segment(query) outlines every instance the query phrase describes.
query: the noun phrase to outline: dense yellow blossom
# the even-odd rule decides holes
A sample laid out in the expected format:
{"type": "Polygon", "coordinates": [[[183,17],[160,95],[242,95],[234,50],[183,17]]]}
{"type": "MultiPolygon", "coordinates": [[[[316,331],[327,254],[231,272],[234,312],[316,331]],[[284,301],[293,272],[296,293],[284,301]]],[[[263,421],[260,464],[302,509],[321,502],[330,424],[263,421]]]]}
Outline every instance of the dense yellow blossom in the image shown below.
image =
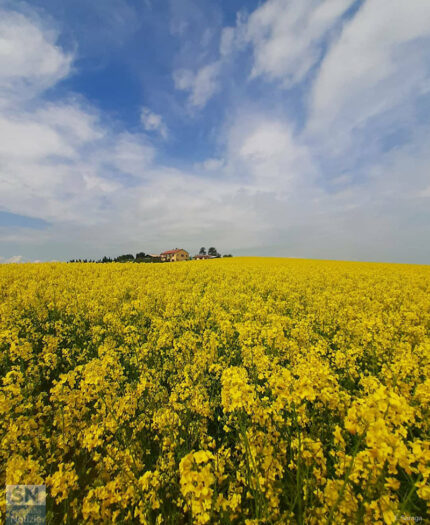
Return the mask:
{"type": "MultiPolygon", "coordinates": [[[[0,266],[1,473],[7,484],[47,484],[47,523],[52,524],[170,523],[305,524],[390,524],[409,521],[425,522],[430,513],[430,266],[418,266],[263,258],[238,258],[173,264],[29,264],[0,266]]],[[[5,510],[3,485],[0,512],[5,510]]]]}
{"type": "Polygon", "coordinates": [[[179,465],[181,492],[187,502],[185,509],[190,508],[191,514],[195,522],[201,524],[208,523],[210,519],[210,511],[212,506],[213,488],[215,477],[213,471],[213,453],[201,450],[196,452],[191,452],[182,458],[179,465]]]}

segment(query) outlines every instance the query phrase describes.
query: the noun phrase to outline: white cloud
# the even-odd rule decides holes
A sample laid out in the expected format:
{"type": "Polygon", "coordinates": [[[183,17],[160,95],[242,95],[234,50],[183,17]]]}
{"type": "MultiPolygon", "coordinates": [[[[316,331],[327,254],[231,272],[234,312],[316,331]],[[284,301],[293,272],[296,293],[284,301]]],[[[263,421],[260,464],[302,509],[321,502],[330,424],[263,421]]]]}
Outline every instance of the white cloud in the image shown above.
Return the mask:
{"type": "Polygon", "coordinates": [[[52,127],[38,121],[31,116],[20,114],[11,116],[0,116],[0,154],[4,160],[9,158],[30,159],[38,159],[53,155],[68,157],[73,156],[73,149],[63,137],[52,127]]]}
{"type": "Polygon", "coordinates": [[[102,138],[103,132],[98,121],[98,117],[95,112],[88,108],[80,107],[76,101],[71,101],[67,103],[62,102],[58,103],[36,104],[34,111],[28,111],[19,105],[11,106],[0,112],[0,154],[3,160],[14,158],[23,160],[48,158],[54,156],[70,158],[75,156],[80,145],[102,138]]]}
{"type": "Polygon", "coordinates": [[[229,157],[232,174],[240,173],[248,182],[250,189],[273,192],[286,196],[303,184],[310,186],[315,178],[315,167],[309,149],[302,143],[300,138],[294,135],[288,123],[280,119],[269,118],[261,114],[240,114],[229,133],[229,157]]]}
{"type": "Polygon", "coordinates": [[[219,51],[221,56],[226,56],[230,54],[234,50],[237,31],[237,29],[233,27],[224,27],[221,33],[220,43],[220,47],[219,51]]]}
{"type": "Polygon", "coordinates": [[[21,255],[17,255],[7,258],[0,256],[0,264],[17,263],[23,262],[23,256],[21,255]]]}
{"type": "Polygon", "coordinates": [[[113,151],[112,160],[117,169],[121,172],[136,176],[143,173],[148,166],[152,163],[155,153],[154,149],[147,141],[146,137],[128,133],[123,133],[115,138],[116,144],[113,151]]]}
{"type": "Polygon", "coordinates": [[[99,121],[99,117],[95,110],[75,100],[51,104],[47,104],[42,107],[35,113],[34,117],[37,121],[49,126],[65,137],[66,137],[68,142],[77,145],[90,141],[94,141],[103,137],[104,133],[99,121]]]}
{"type": "MultiPolygon", "coordinates": [[[[322,54],[322,44],[324,40],[330,38],[340,21],[342,16],[354,2],[354,0],[303,0],[299,2],[291,0],[268,0],[253,12],[245,23],[239,18],[236,29],[236,45],[242,46],[246,43],[251,43],[253,50],[253,58],[252,77],[262,76],[270,80],[280,80],[285,87],[289,87],[303,79],[313,66],[317,64],[322,54]]],[[[233,36],[229,28],[222,34],[221,51],[225,55],[232,46],[233,36]]]]}
{"type": "Polygon", "coordinates": [[[150,131],[155,131],[159,133],[163,138],[167,138],[167,127],[162,119],[161,115],[157,114],[153,112],[147,107],[142,107],[140,118],[145,130],[150,131]]]}
{"type": "MultiPolygon", "coordinates": [[[[144,135],[118,132],[104,122],[101,114],[87,103],[74,97],[54,102],[46,102],[33,88],[40,90],[53,84],[70,70],[70,58],[56,43],[56,32],[42,26],[39,18],[6,12],[4,19],[10,24],[5,32],[2,19],[0,50],[9,50],[18,62],[11,70],[1,69],[2,82],[0,90],[5,102],[0,108],[0,206],[3,210],[47,220],[54,224],[71,223],[82,227],[104,222],[109,208],[130,183],[124,176],[140,177],[153,160],[154,150],[144,135]],[[3,86],[16,86],[20,95],[32,95],[33,99],[24,103],[13,94],[8,93],[3,86]],[[35,50],[45,56],[46,63],[39,63],[34,55],[35,50]],[[16,84],[16,78],[24,82],[16,84]]],[[[33,236],[41,236],[40,232],[33,232],[33,236]]]]}
{"type": "Polygon", "coordinates": [[[313,89],[311,104],[311,114],[308,126],[309,131],[326,134],[329,129],[335,132],[334,139],[349,133],[355,127],[363,127],[369,119],[381,114],[397,106],[399,112],[388,116],[391,121],[385,128],[392,127],[395,117],[405,119],[405,111],[398,108],[414,104],[416,94],[425,89],[429,82],[430,72],[428,65],[428,48],[430,44],[430,3],[422,0],[383,0],[373,1],[367,0],[352,20],[345,25],[339,39],[331,48],[323,63],[313,89]]]}
{"type": "Polygon", "coordinates": [[[282,156],[289,155],[294,148],[292,148],[293,142],[290,133],[283,124],[276,122],[267,122],[259,125],[256,130],[252,130],[251,134],[247,136],[239,151],[240,156],[252,162],[258,163],[282,156]]]}
{"type": "Polygon", "coordinates": [[[215,171],[222,169],[224,167],[225,163],[224,159],[216,158],[209,158],[208,160],[207,158],[204,162],[198,163],[195,165],[196,169],[201,170],[212,172],[215,171]]]}
{"type": "Polygon", "coordinates": [[[73,55],[65,52],[55,44],[57,35],[54,30],[45,28],[22,14],[8,10],[0,9],[0,104],[5,104],[17,99],[30,97],[44,90],[69,74],[73,55]]]}
{"type": "Polygon", "coordinates": [[[268,0],[247,17],[243,12],[238,12],[235,27],[224,27],[221,32],[219,46],[219,59],[199,69],[195,72],[189,69],[180,69],[175,71],[173,77],[176,88],[190,92],[189,103],[192,107],[203,108],[208,101],[221,87],[221,73],[224,65],[237,50],[242,50],[249,44],[253,50],[253,62],[251,77],[261,76],[268,80],[280,80],[284,87],[289,87],[303,79],[322,56],[322,44],[331,39],[341,22],[342,16],[356,0],[304,0],[297,2],[290,0],[268,0]]]}
{"type": "Polygon", "coordinates": [[[216,61],[199,69],[195,74],[191,70],[185,69],[175,71],[173,77],[176,89],[187,91],[189,92],[189,96],[188,101],[191,107],[203,108],[211,97],[216,93],[220,86],[219,76],[221,68],[221,63],[216,61]]]}

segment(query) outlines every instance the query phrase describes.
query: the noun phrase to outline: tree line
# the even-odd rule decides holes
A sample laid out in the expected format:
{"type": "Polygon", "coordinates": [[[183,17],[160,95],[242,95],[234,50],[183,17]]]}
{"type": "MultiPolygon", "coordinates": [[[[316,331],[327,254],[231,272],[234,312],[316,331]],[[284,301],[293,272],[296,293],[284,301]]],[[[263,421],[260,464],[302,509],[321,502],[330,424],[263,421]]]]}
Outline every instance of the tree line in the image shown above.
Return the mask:
{"type": "MultiPolygon", "coordinates": [[[[152,263],[163,262],[159,256],[151,256],[143,252],[139,252],[135,255],[131,254],[124,254],[114,258],[109,257],[105,256],[102,258],[97,260],[95,259],[72,259],[67,262],[73,263],[75,262],[86,263],[104,263],[121,262],[152,263]]],[[[221,255],[216,249],[215,247],[211,247],[206,251],[206,247],[201,247],[198,255],[208,255],[216,258],[227,257],[232,257],[232,255],[230,254],[221,255]]]]}

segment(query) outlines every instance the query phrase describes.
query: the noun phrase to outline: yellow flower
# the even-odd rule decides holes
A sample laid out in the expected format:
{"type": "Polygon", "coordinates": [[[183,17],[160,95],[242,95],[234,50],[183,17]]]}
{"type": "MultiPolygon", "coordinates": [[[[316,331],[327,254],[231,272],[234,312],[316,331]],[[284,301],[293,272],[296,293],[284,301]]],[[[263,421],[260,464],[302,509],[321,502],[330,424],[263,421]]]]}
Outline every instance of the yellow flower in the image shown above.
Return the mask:
{"type": "MultiPolygon", "coordinates": [[[[1,458],[8,484],[46,484],[57,521],[76,523],[238,523],[326,523],[393,523],[400,512],[413,517],[417,508],[430,510],[430,267],[267,258],[236,258],[178,264],[47,264],[0,265],[0,400],[1,458]]],[[[5,516],[5,494],[0,487],[0,518],[5,516]]]]}
{"type": "Polygon", "coordinates": [[[187,502],[186,508],[190,508],[192,515],[196,522],[203,524],[209,522],[210,516],[210,512],[212,505],[213,485],[215,481],[213,461],[214,458],[212,452],[200,450],[196,452],[191,452],[183,457],[179,465],[181,491],[187,502]]]}

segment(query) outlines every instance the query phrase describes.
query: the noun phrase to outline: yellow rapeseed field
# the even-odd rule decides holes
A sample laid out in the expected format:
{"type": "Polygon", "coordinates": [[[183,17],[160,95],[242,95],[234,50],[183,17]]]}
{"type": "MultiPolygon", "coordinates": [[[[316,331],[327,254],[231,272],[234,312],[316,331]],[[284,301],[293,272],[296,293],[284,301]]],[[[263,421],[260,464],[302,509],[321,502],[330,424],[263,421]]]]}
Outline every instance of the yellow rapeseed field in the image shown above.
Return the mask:
{"type": "Polygon", "coordinates": [[[114,523],[379,524],[429,518],[430,502],[430,266],[336,262],[267,258],[235,258],[170,264],[77,264],[55,263],[0,266],[0,321],[2,500],[1,514],[5,514],[4,484],[47,484],[47,524],[114,523]]]}

